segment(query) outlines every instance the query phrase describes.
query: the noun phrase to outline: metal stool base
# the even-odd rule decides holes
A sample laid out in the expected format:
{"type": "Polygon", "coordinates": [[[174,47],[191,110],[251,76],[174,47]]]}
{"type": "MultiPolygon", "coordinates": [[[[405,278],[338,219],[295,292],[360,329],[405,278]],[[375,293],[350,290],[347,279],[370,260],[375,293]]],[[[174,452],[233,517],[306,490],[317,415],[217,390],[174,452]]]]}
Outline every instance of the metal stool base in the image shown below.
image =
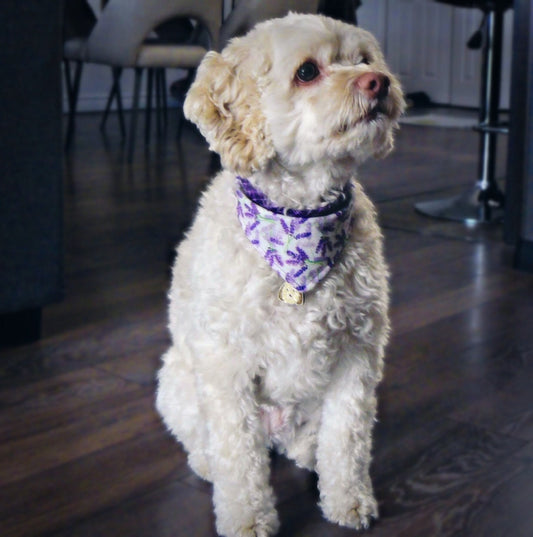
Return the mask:
{"type": "Polygon", "coordinates": [[[469,224],[499,222],[503,221],[505,197],[495,178],[496,149],[497,135],[507,133],[508,129],[498,122],[500,93],[501,69],[501,56],[504,12],[509,6],[495,6],[486,1],[484,25],[485,29],[483,52],[480,109],[480,122],[477,128],[480,134],[480,144],[477,183],[461,195],[446,199],[422,202],[415,205],[415,210],[430,217],[464,222],[469,224]]]}
{"type": "Polygon", "coordinates": [[[447,198],[429,201],[425,201],[415,204],[415,210],[421,214],[431,217],[446,220],[462,222],[471,225],[481,223],[501,223],[504,216],[504,211],[503,204],[489,199],[485,201],[479,199],[486,191],[481,190],[479,184],[459,195],[447,198]]]}

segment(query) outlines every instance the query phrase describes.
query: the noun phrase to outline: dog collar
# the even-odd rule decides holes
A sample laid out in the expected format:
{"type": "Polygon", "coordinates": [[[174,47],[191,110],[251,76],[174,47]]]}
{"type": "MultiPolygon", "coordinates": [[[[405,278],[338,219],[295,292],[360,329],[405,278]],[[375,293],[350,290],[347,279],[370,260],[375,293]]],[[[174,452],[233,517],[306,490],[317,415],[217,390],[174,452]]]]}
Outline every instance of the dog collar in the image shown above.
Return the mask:
{"type": "Polygon", "coordinates": [[[287,209],[275,206],[262,192],[257,189],[245,178],[237,177],[237,216],[245,234],[251,243],[274,270],[281,276],[285,283],[280,290],[279,297],[282,301],[293,304],[303,304],[304,294],[310,291],[324,278],[339,259],[350,234],[353,219],[351,215],[352,197],[352,190],[349,184],[338,198],[332,202],[314,209],[287,209]]]}

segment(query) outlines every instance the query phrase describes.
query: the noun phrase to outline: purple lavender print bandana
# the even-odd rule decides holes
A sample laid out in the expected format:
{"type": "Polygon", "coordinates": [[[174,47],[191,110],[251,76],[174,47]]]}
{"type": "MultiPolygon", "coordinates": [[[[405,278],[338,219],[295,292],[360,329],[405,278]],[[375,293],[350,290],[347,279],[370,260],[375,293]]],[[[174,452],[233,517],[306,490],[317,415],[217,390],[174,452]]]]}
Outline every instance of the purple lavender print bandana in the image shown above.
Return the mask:
{"type": "Polygon", "coordinates": [[[340,256],[349,236],[352,224],[351,210],[352,194],[349,186],[336,201],[315,209],[306,210],[284,209],[275,206],[246,179],[238,177],[236,194],[237,200],[237,216],[246,235],[252,244],[275,271],[289,284],[302,293],[310,291],[326,276],[340,256]]]}

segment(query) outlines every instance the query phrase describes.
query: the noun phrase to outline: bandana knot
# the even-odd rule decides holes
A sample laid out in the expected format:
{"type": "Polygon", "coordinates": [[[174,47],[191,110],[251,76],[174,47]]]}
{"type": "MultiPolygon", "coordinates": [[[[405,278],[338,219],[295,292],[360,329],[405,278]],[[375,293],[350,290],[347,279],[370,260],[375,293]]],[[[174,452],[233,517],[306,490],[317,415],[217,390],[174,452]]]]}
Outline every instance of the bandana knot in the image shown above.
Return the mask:
{"type": "Polygon", "coordinates": [[[237,177],[237,216],[248,239],[272,268],[289,284],[302,293],[310,291],[324,278],[339,259],[350,234],[353,220],[351,215],[352,197],[351,185],[347,186],[341,195],[335,201],[314,209],[286,209],[275,206],[263,193],[258,190],[245,178],[237,177]]]}

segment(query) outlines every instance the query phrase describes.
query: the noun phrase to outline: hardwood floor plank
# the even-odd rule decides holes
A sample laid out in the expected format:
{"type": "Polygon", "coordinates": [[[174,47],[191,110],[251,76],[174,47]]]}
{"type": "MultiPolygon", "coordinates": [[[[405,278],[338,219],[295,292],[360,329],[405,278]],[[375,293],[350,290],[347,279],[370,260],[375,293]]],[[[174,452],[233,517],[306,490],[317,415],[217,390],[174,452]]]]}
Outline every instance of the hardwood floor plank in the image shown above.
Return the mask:
{"type": "Polygon", "coordinates": [[[533,511],[531,507],[531,499],[533,495],[533,448],[530,442],[524,449],[504,460],[482,479],[480,490],[482,494],[483,508],[469,522],[469,529],[470,535],[489,535],[493,537],[530,537],[533,526],[533,511]]]}
{"type": "MultiPolygon", "coordinates": [[[[392,322],[395,333],[400,334],[457,314],[469,309],[478,307],[511,293],[521,292],[533,295],[533,284],[530,277],[502,270],[492,271],[485,264],[478,268],[474,263],[469,268],[464,258],[454,263],[450,263],[439,273],[414,267],[403,289],[403,293],[397,290],[393,296],[391,312],[392,322]]],[[[399,289],[399,277],[393,283],[393,289],[399,289]]]]}
{"type": "Polygon", "coordinates": [[[179,482],[174,482],[168,485],[102,512],[63,531],[52,534],[48,537],[79,537],[112,536],[145,537],[149,536],[166,537],[185,536],[216,537],[211,500],[209,495],[193,489],[179,482]]]}
{"type": "Polygon", "coordinates": [[[166,348],[166,344],[161,350],[161,354],[157,353],[157,349],[149,349],[143,348],[136,352],[133,352],[125,356],[101,363],[97,367],[97,369],[105,371],[128,381],[144,386],[148,387],[154,392],[156,383],[156,373],[161,364],[161,357],[166,348]]]}
{"type": "MultiPolygon", "coordinates": [[[[532,350],[528,354],[528,367],[520,367],[520,373],[506,383],[504,388],[500,389],[495,393],[491,392],[483,394],[468,404],[454,411],[451,415],[454,419],[475,424],[479,426],[492,429],[516,438],[524,439],[533,442],[533,392],[531,388],[533,372],[532,350]]],[[[498,376],[498,382],[502,382],[498,376]]],[[[506,359],[511,357],[507,354],[506,359]]]]}
{"type": "Polygon", "coordinates": [[[449,198],[464,194],[465,187],[452,187],[442,189],[435,193],[426,193],[397,200],[386,200],[380,204],[382,215],[380,221],[384,229],[395,229],[425,235],[464,241],[475,242],[489,241],[502,242],[502,228],[501,223],[495,223],[480,225],[465,225],[464,223],[437,219],[420,214],[415,211],[415,203],[449,198]]]}
{"type": "Polygon", "coordinates": [[[151,392],[147,389],[92,368],[86,368],[50,377],[44,380],[0,390],[0,403],[2,410],[0,417],[0,426],[3,432],[2,438],[4,442],[22,438],[74,422],[79,418],[96,411],[99,407],[105,409],[106,404],[113,406],[144,397],[151,392]]]}
{"type": "MultiPolygon", "coordinates": [[[[380,519],[367,534],[380,537],[421,535],[458,536],[470,536],[485,535],[493,537],[505,534],[471,532],[471,527],[490,514],[488,499],[491,495],[503,495],[501,489],[517,477],[505,471],[498,463],[517,456],[524,443],[468,426],[450,423],[448,430],[428,443],[422,451],[400,465],[385,476],[380,475],[380,469],[375,466],[376,492],[380,507],[380,519]],[[486,473],[494,477],[489,487],[485,480],[486,473]]],[[[354,535],[353,531],[330,524],[322,518],[319,509],[311,504],[311,491],[297,497],[281,507],[283,526],[280,536],[343,536],[354,535]]],[[[523,460],[519,468],[532,467],[523,460]]]]}
{"type": "Polygon", "coordinates": [[[503,535],[495,525],[486,533],[477,533],[474,528],[480,521],[491,520],[492,516],[489,499],[492,495],[499,495],[508,482],[516,478],[506,470],[506,461],[514,460],[514,472],[517,466],[524,469],[524,461],[518,464],[521,446],[519,441],[470,426],[458,425],[452,435],[448,434],[426,448],[422,456],[411,465],[399,471],[392,481],[378,487],[378,498],[381,490],[383,519],[371,534],[379,536],[392,534],[404,537],[411,535],[467,536],[487,535],[493,537],[503,535]]]}
{"type": "Polygon", "coordinates": [[[531,399],[526,383],[521,379],[531,379],[531,367],[526,367],[520,362],[511,363],[506,357],[506,353],[498,353],[492,344],[483,344],[478,347],[457,352],[452,355],[436,351],[420,357],[415,357],[412,365],[408,363],[403,367],[397,365],[387,371],[380,393],[380,421],[400,427],[405,427],[407,431],[420,424],[425,423],[432,427],[445,417],[451,416],[469,423],[479,423],[509,434],[509,429],[502,429],[501,419],[508,413],[522,418],[516,423],[516,427],[520,427],[525,438],[531,415],[531,399]],[[497,415],[490,412],[491,408],[499,402],[505,403],[497,415]],[[485,414],[485,422],[481,419],[485,414]]]}
{"type": "Polygon", "coordinates": [[[167,321],[164,303],[159,300],[155,306],[150,302],[144,303],[137,308],[126,310],[124,303],[119,313],[98,316],[94,318],[88,315],[79,322],[77,316],[72,320],[70,309],[83,312],[83,307],[73,296],[74,304],[70,305],[70,300],[51,307],[61,322],[57,332],[34,345],[0,351],[0,389],[13,387],[20,383],[24,384],[73,370],[112,361],[116,359],[138,353],[141,349],[145,349],[147,359],[159,356],[168,346],[169,338],[166,326],[167,321]]]}
{"type": "MultiPolygon", "coordinates": [[[[129,394],[131,398],[101,398],[98,403],[85,406],[74,411],[63,411],[56,415],[52,412],[44,413],[45,430],[36,432],[29,429],[24,436],[5,441],[0,447],[0,456],[10,461],[9,466],[3,467],[0,473],[0,482],[5,485],[28,478],[45,471],[93,454],[103,449],[155,431],[161,432],[161,424],[153,408],[153,397],[152,390],[138,390],[129,394]]],[[[38,421],[40,416],[35,415],[25,419],[24,424],[31,428],[32,421],[38,421]]],[[[105,387],[106,383],[99,380],[99,386],[105,387]]],[[[89,382],[98,382],[96,378],[89,382]]]]}
{"type": "Polygon", "coordinates": [[[502,356],[506,363],[515,363],[523,352],[530,348],[531,336],[528,327],[533,320],[533,303],[529,293],[521,289],[514,292],[509,292],[494,300],[474,306],[456,314],[443,318],[419,328],[414,328],[401,334],[393,332],[391,343],[389,346],[387,363],[397,365],[403,368],[415,367],[420,363],[430,360],[446,361],[447,357],[453,357],[458,353],[472,350],[471,355],[465,354],[469,361],[477,360],[480,364],[488,357],[475,352],[484,343],[497,349],[502,347],[506,349],[502,356]]]}
{"type": "Polygon", "coordinates": [[[0,488],[0,516],[3,537],[32,537],[58,530],[110,507],[179,479],[187,472],[184,455],[176,449],[176,444],[158,430],[148,432],[76,460],[55,467],[38,474],[0,488]]]}
{"type": "MultiPolygon", "coordinates": [[[[425,199],[443,198],[451,188],[458,188],[463,191],[473,186],[478,179],[478,137],[473,131],[454,129],[430,128],[415,126],[402,125],[397,137],[394,151],[384,160],[371,159],[365,162],[359,172],[360,179],[373,199],[379,203],[410,198],[414,199],[421,195],[425,199]]],[[[498,144],[496,164],[496,177],[505,177],[507,150],[505,144],[498,144]]],[[[409,213],[413,212],[411,203],[409,213]]]]}

